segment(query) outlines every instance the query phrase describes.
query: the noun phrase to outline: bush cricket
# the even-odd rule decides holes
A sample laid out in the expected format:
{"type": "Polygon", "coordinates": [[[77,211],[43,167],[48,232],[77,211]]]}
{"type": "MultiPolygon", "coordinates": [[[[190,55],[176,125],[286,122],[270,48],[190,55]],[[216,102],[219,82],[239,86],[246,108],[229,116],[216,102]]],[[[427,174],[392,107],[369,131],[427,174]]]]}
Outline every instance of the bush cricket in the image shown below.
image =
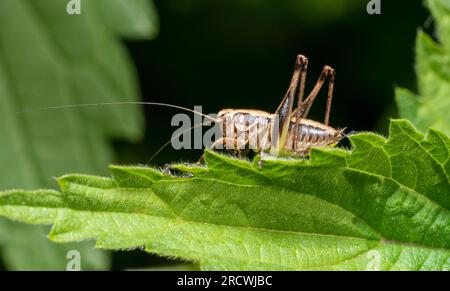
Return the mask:
{"type": "Polygon", "coordinates": [[[222,131],[222,138],[213,143],[212,149],[222,144],[226,150],[240,150],[253,139],[253,146],[247,146],[260,154],[259,167],[263,166],[263,154],[269,150],[272,154],[308,156],[311,147],[324,147],[338,143],[343,137],[344,129],[335,129],[329,126],[329,119],[335,79],[335,70],[328,66],[324,66],[321,75],[307,98],[303,100],[308,63],[308,59],[302,55],[298,55],[296,61],[290,85],[283,99],[274,114],[263,111],[248,109],[223,109],[218,114],[218,122],[222,131]],[[306,119],[312,105],[321,88],[329,76],[327,102],[324,123],[306,119]],[[293,111],[294,98],[298,87],[298,96],[297,107],[293,111]],[[259,131],[264,128],[263,134],[259,131]]]}
{"type": "MultiPolygon", "coordinates": [[[[279,106],[273,114],[264,111],[251,109],[226,109],[219,111],[217,119],[191,109],[171,104],[152,102],[116,102],[80,104],[55,106],[37,109],[38,110],[58,109],[110,105],[149,105],[169,107],[184,110],[198,114],[215,123],[220,127],[221,137],[214,141],[210,149],[222,149],[235,151],[240,153],[249,149],[260,155],[258,163],[260,170],[263,165],[264,153],[269,152],[273,155],[302,156],[307,156],[312,147],[324,147],[336,144],[344,137],[344,129],[335,129],[329,126],[329,119],[335,79],[335,70],[328,66],[324,66],[321,74],[310,94],[304,99],[305,84],[308,65],[308,59],[300,53],[296,59],[295,66],[291,81],[287,91],[279,106]],[[315,99],[327,79],[329,78],[326,110],[324,124],[306,118],[315,99]],[[295,96],[298,90],[297,105],[293,110],[295,96]]],[[[174,137],[154,154],[151,159],[174,139],[179,137],[183,133],[174,137]]],[[[22,113],[35,110],[23,110],[22,113]]],[[[204,159],[203,154],[199,161],[204,159]]]]}

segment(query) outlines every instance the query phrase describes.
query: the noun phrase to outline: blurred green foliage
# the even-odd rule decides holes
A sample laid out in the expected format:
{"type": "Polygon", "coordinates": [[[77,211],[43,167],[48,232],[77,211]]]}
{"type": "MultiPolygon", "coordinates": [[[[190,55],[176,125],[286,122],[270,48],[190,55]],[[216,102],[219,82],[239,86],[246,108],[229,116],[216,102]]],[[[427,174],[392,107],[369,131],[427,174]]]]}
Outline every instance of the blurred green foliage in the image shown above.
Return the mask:
{"type": "MultiPolygon", "coordinates": [[[[0,189],[54,187],[52,177],[69,172],[101,173],[107,165],[114,161],[114,154],[110,142],[114,137],[137,142],[142,136],[142,120],[141,109],[134,107],[119,108],[113,107],[91,110],[38,111],[18,114],[22,110],[31,110],[48,106],[107,101],[128,101],[139,100],[135,71],[129,60],[128,52],[121,42],[120,37],[139,38],[150,38],[155,36],[158,30],[156,14],[150,1],[144,0],[123,1],[119,0],[82,1],[82,14],[73,16],[66,13],[67,1],[49,0],[1,0],[0,5],[0,135],[2,139],[0,146],[0,164],[3,170],[0,179],[0,189]]],[[[80,250],[84,269],[106,269],[109,264],[108,253],[93,250],[92,244],[75,244],[59,245],[51,244],[45,236],[46,230],[15,224],[0,220],[0,244],[5,268],[17,270],[49,269],[54,270],[65,270],[67,261],[66,254],[69,249],[80,250]]]]}
{"type": "Polygon", "coordinates": [[[450,104],[450,26],[449,22],[450,16],[450,1],[442,0],[429,0],[428,3],[433,15],[436,20],[438,36],[441,44],[436,43],[433,38],[420,30],[417,36],[416,49],[416,68],[418,84],[419,97],[407,89],[397,88],[396,96],[401,116],[410,120],[421,130],[425,130],[431,127],[440,130],[450,136],[450,116],[449,112],[450,104]]]}

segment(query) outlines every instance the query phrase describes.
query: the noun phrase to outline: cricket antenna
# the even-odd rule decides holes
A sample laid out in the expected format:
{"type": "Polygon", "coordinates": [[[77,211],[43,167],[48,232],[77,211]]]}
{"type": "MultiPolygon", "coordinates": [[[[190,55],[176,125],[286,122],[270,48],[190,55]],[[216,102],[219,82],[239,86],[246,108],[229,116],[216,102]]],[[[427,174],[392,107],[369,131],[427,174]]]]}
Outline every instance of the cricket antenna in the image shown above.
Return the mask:
{"type": "Polygon", "coordinates": [[[125,102],[115,102],[93,103],[74,104],[44,107],[32,109],[28,109],[16,112],[17,114],[21,114],[40,111],[51,110],[57,110],[73,108],[92,107],[103,106],[128,105],[144,105],[159,106],[173,108],[182,110],[196,114],[204,117],[214,122],[217,120],[210,116],[202,113],[195,110],[180,106],[165,103],[153,102],[123,101],[125,102]]]}
{"type": "Polygon", "coordinates": [[[150,158],[147,162],[146,164],[149,164],[161,151],[165,148],[175,139],[179,137],[185,133],[190,131],[194,129],[205,125],[206,126],[211,125],[207,122],[203,122],[193,126],[179,133],[175,136],[174,136],[167,142],[158,149],[150,158]]]}

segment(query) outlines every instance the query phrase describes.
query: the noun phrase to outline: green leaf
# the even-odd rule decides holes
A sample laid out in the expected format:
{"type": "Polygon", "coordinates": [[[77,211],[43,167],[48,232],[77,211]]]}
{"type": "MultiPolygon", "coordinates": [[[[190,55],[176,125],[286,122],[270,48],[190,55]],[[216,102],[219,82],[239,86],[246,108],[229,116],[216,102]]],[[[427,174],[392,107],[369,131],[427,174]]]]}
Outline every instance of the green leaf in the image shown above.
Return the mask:
{"type": "Polygon", "coordinates": [[[120,0],[97,0],[101,14],[109,28],[117,33],[121,36],[125,36],[129,38],[153,38],[158,34],[159,28],[158,16],[152,1],[144,0],[130,0],[126,1],[120,0]]]}
{"type": "Polygon", "coordinates": [[[263,269],[276,270],[325,269],[352,270],[378,269],[385,270],[450,270],[450,137],[431,129],[425,137],[406,120],[392,120],[388,139],[372,133],[361,133],[350,137],[353,149],[349,151],[337,149],[325,150],[313,149],[310,160],[286,159],[267,160],[261,171],[256,164],[209,151],[205,152],[207,166],[172,165],[182,176],[164,174],[152,168],[111,166],[112,179],[85,175],[67,175],[57,179],[62,193],[47,190],[35,191],[14,190],[0,194],[0,215],[32,224],[53,224],[49,237],[56,242],[66,242],[95,239],[98,248],[125,249],[143,247],[146,251],[172,257],[179,257],[199,263],[203,269],[221,270],[263,269]]]}
{"type": "MultiPolygon", "coordinates": [[[[55,186],[49,178],[73,171],[95,174],[105,173],[105,168],[114,160],[110,140],[114,138],[135,141],[142,136],[142,116],[138,107],[104,107],[100,109],[71,109],[59,111],[37,111],[18,114],[17,112],[58,105],[99,102],[135,101],[139,99],[135,73],[127,52],[119,38],[123,36],[133,38],[154,36],[157,30],[155,14],[150,3],[142,0],[114,1],[82,1],[82,15],[67,15],[66,8],[68,1],[44,0],[1,0],[0,5],[0,133],[3,141],[0,145],[0,164],[4,170],[0,176],[0,189],[21,187],[27,189],[55,186]]],[[[66,269],[66,250],[79,249],[85,258],[100,257],[100,263],[88,264],[86,268],[106,268],[108,264],[105,254],[93,254],[91,245],[77,244],[55,246],[48,244],[43,234],[46,229],[30,231],[29,227],[0,221],[0,242],[5,265],[10,269],[28,270],[33,269],[66,269]]]]}
{"type": "Polygon", "coordinates": [[[418,32],[416,44],[416,69],[418,81],[419,96],[405,89],[398,88],[396,91],[396,98],[401,118],[410,119],[419,129],[424,130],[430,127],[437,129],[448,135],[450,132],[450,116],[448,112],[450,108],[450,5],[449,0],[429,0],[427,3],[436,21],[437,30],[441,44],[437,44],[432,38],[421,31],[418,32]]]}

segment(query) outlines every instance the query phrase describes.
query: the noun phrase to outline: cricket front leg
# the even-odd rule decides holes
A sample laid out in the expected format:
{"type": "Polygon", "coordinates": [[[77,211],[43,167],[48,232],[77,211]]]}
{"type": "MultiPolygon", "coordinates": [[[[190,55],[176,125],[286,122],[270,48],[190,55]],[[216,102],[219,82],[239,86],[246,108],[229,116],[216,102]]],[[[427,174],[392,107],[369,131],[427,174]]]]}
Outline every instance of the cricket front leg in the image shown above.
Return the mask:
{"type": "Polygon", "coordinates": [[[205,163],[205,156],[204,158],[205,154],[203,152],[202,154],[198,160],[196,164],[199,165],[201,165],[205,163]]]}
{"type": "Polygon", "coordinates": [[[264,152],[262,149],[259,154],[258,166],[259,170],[262,170],[264,162],[263,157],[264,159],[264,152]]]}
{"type": "MultiPolygon", "coordinates": [[[[233,143],[230,144],[234,144],[234,139],[229,137],[222,137],[217,140],[210,146],[207,148],[210,150],[214,150],[220,144],[222,144],[223,148],[224,149],[228,149],[226,148],[227,146],[226,142],[227,140],[231,140],[233,143]]],[[[200,157],[198,161],[197,160],[197,164],[204,164],[205,158],[204,159],[205,154],[203,153],[200,157]]]]}

